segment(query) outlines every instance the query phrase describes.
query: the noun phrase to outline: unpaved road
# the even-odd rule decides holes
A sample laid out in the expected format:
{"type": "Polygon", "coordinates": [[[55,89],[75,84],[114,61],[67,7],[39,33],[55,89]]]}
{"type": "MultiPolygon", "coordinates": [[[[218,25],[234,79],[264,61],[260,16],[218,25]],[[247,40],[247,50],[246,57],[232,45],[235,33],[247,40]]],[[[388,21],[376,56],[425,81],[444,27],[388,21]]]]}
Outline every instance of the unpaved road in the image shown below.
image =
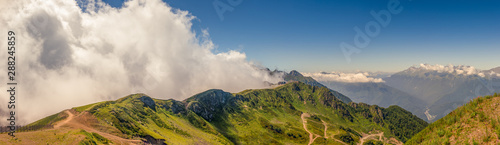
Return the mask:
{"type": "MultiPolygon", "coordinates": [[[[327,128],[327,123],[325,121],[321,120],[325,128],[324,131],[324,138],[328,139],[327,130],[328,126],[327,128]]],[[[332,139],[336,141],[345,145],[347,145],[347,144],[333,137],[333,136],[332,134],[332,139]]]]}
{"type": "Polygon", "coordinates": [[[373,134],[367,135],[365,136],[360,139],[360,144],[358,145],[362,145],[363,144],[365,140],[369,139],[374,136],[379,136],[379,141],[383,141],[382,137],[383,137],[384,132],[381,132],[377,134],[373,134]]]}
{"type": "Polygon", "coordinates": [[[83,129],[88,132],[93,132],[97,133],[106,138],[113,141],[116,144],[141,144],[144,142],[141,140],[135,140],[122,138],[108,133],[102,132],[100,131],[85,125],[84,125],[77,121],[80,116],[83,116],[81,112],[75,119],[75,116],[71,111],[67,110],[64,112],[69,116],[64,120],[61,121],[54,126],[56,129],[62,127],[67,127],[74,128],[83,129]]]}
{"type": "MultiPolygon", "coordinates": [[[[321,137],[320,135],[314,134],[307,129],[307,122],[306,117],[310,117],[311,116],[307,113],[303,113],[302,115],[301,113],[302,124],[303,122],[303,127],[305,130],[305,131],[309,133],[309,141],[308,145],[311,145],[314,141],[316,139],[319,137],[321,137]]],[[[325,128],[324,131],[324,138],[328,139],[327,130],[328,126],[327,128],[327,123],[322,120],[321,120],[325,128]]],[[[347,144],[335,138],[334,139],[332,134],[332,139],[336,141],[345,145],[347,145],[347,144]]]]}
{"type": "MultiPolygon", "coordinates": [[[[305,131],[309,133],[309,141],[308,145],[311,145],[314,141],[316,139],[322,136],[313,133],[308,130],[307,127],[307,122],[306,118],[311,116],[307,113],[302,113],[301,116],[303,127],[305,130],[305,131]]],[[[376,136],[378,136],[378,140],[383,141],[383,136],[384,132],[379,132],[381,133],[366,135],[361,138],[360,137],[360,141],[359,145],[362,145],[365,141],[366,140],[370,139],[376,136]]],[[[321,120],[321,121],[325,128],[324,129],[324,138],[328,138],[327,132],[328,126],[327,128],[327,124],[325,121],[321,120]]],[[[337,139],[332,137],[334,140],[345,145],[347,145],[346,143],[341,141],[337,139]]]]}
{"type": "Polygon", "coordinates": [[[65,125],[71,120],[73,120],[74,116],[71,112],[68,111],[70,110],[65,110],[67,111],[63,111],[67,114],[68,114],[68,117],[64,118],[66,119],[59,122],[55,125],[54,126],[55,129],[59,128],[63,125],[65,125]]]}
{"type": "Polygon", "coordinates": [[[307,122],[306,117],[310,117],[311,116],[307,113],[303,113],[302,115],[301,113],[302,124],[303,122],[303,127],[305,130],[305,131],[309,133],[309,141],[308,145],[311,145],[314,141],[315,139],[319,137],[319,135],[314,134],[307,129],[307,122]]]}
{"type": "Polygon", "coordinates": [[[327,127],[328,129],[327,124],[327,123],[322,120],[321,120],[325,128],[324,131],[324,138],[328,138],[327,133],[327,127]]]}

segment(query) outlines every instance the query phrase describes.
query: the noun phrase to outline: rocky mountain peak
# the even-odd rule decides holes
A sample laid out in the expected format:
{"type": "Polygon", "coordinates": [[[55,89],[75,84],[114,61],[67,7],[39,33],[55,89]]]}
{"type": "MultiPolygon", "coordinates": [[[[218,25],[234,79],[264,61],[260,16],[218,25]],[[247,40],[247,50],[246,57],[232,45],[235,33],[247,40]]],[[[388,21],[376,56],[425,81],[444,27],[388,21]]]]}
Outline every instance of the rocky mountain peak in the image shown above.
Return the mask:
{"type": "Polygon", "coordinates": [[[291,70],[293,71],[290,71],[289,75],[292,76],[296,76],[303,77],[303,75],[297,71],[295,70],[291,70]]]}

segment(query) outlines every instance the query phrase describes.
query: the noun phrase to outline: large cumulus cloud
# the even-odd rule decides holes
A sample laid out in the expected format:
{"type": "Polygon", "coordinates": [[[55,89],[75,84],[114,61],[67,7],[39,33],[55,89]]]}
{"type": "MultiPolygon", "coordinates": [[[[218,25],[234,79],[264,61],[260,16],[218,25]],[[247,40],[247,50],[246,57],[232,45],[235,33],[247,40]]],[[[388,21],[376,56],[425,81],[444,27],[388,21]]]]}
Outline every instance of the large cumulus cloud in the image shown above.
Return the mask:
{"type": "MultiPolygon", "coordinates": [[[[98,101],[114,99],[133,93],[142,92],[158,98],[172,98],[180,100],[205,90],[215,88],[235,92],[246,89],[267,87],[265,81],[272,82],[277,82],[281,80],[281,76],[270,76],[268,72],[261,69],[256,65],[246,60],[246,56],[243,52],[233,51],[218,53],[213,53],[214,45],[210,40],[208,31],[203,30],[201,34],[196,34],[191,28],[194,17],[187,12],[173,8],[159,0],[131,0],[125,3],[121,9],[113,8],[99,1],[88,1],[83,3],[84,12],[74,0],[34,0],[32,1],[0,1],[0,16],[1,32],[6,38],[6,32],[11,30],[16,32],[17,44],[18,97],[16,110],[21,124],[26,123],[65,109],[98,101]]],[[[7,102],[6,92],[1,94],[0,102],[7,102]]],[[[6,39],[0,39],[0,46],[6,46],[6,39]]],[[[1,103],[0,107],[5,111],[7,103],[1,103]]],[[[0,78],[4,83],[8,81],[3,74],[0,78]]],[[[7,58],[7,53],[1,53],[0,58],[7,58]]],[[[0,63],[0,68],[6,68],[6,63],[0,63]]],[[[0,89],[7,90],[6,86],[2,85],[0,89]]],[[[7,115],[2,114],[2,121],[7,115]]]]}

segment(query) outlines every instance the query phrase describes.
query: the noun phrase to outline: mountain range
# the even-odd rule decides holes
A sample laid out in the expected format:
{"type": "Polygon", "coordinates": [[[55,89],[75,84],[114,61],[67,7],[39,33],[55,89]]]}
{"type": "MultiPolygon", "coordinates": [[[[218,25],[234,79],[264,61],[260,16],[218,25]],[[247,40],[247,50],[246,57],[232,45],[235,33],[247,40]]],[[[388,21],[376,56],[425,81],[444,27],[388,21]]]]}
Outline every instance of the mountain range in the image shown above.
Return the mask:
{"type": "Polygon", "coordinates": [[[387,85],[403,91],[417,98],[422,100],[426,103],[425,108],[420,108],[426,110],[427,120],[430,121],[434,121],[446,115],[456,108],[466,103],[476,97],[500,92],[500,83],[499,75],[494,73],[491,74],[486,71],[481,71],[469,66],[447,66],[443,67],[439,65],[422,65],[419,67],[411,67],[408,69],[394,74],[387,78],[383,79],[387,85]],[[431,68],[432,67],[439,67],[439,69],[431,68]]]}
{"type": "Polygon", "coordinates": [[[329,88],[309,85],[301,82],[289,82],[271,89],[263,89],[247,90],[237,93],[229,93],[222,90],[208,90],[181,101],[171,99],[167,100],[154,99],[144,94],[133,94],[114,101],[105,101],[66,110],[35,122],[25,127],[50,126],[26,132],[18,132],[16,139],[0,137],[1,144],[20,144],[43,143],[68,144],[110,144],[148,143],[155,144],[197,144],[347,144],[384,143],[401,144],[428,125],[425,121],[398,106],[391,106],[387,108],[361,103],[351,102],[347,104],[337,98],[329,88]]]}
{"type": "Polygon", "coordinates": [[[373,104],[378,105],[382,107],[388,107],[392,105],[397,105],[411,112],[421,118],[427,121],[425,113],[421,106],[425,106],[425,102],[407,93],[397,89],[389,86],[384,83],[369,82],[357,83],[352,83],[329,81],[323,81],[319,83],[321,83],[330,88],[334,88],[340,92],[341,92],[352,98],[353,102],[361,102],[369,104],[373,104]]]}
{"type": "MultiPolygon", "coordinates": [[[[386,77],[379,77],[380,81],[356,82],[348,82],[340,80],[323,79],[316,76],[319,82],[328,87],[348,96],[355,102],[362,102],[387,107],[391,105],[397,105],[410,111],[414,114],[429,122],[432,122],[446,115],[456,108],[466,103],[470,100],[476,97],[500,92],[500,67],[482,71],[470,66],[451,66],[421,64],[390,75],[386,77]]],[[[332,75],[327,73],[322,73],[326,75],[332,75]]]]}
{"type": "Polygon", "coordinates": [[[166,100],[156,99],[144,94],[134,94],[112,101],[99,102],[65,110],[19,128],[15,138],[4,136],[0,137],[0,144],[179,144],[357,144],[469,144],[498,144],[500,133],[499,98],[497,94],[490,96],[476,98],[470,96],[495,91],[498,73],[498,68],[484,71],[479,71],[466,66],[451,66],[445,67],[424,65],[419,67],[413,67],[386,77],[369,82],[317,81],[296,71],[292,71],[288,73],[277,71],[269,73],[282,73],[284,81],[267,89],[250,89],[235,93],[231,93],[216,89],[207,90],[183,100],[170,99],[166,100]],[[426,121],[434,123],[429,125],[426,121]]]}

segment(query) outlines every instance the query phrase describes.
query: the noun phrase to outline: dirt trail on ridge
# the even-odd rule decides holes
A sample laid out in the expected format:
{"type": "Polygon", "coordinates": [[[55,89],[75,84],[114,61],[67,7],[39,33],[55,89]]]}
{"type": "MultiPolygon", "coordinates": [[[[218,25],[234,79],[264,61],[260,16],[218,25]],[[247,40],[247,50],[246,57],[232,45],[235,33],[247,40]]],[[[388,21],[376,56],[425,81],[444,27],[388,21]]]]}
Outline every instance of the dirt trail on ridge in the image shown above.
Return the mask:
{"type": "Polygon", "coordinates": [[[75,117],[75,116],[71,111],[67,110],[63,111],[67,114],[69,114],[67,118],[57,123],[54,127],[56,129],[63,127],[68,127],[73,128],[82,129],[88,132],[92,132],[97,133],[102,136],[112,141],[116,144],[142,144],[145,143],[141,140],[127,139],[114,135],[108,133],[102,132],[86,125],[80,123],[78,120],[79,119],[85,116],[84,112],[80,113],[75,117]]]}
{"type": "Polygon", "coordinates": [[[379,136],[379,140],[378,138],[379,141],[383,141],[382,137],[383,137],[384,132],[381,132],[377,134],[373,134],[367,135],[365,136],[360,139],[360,145],[361,145],[365,142],[364,141],[369,139],[374,136],[379,136]]]}

